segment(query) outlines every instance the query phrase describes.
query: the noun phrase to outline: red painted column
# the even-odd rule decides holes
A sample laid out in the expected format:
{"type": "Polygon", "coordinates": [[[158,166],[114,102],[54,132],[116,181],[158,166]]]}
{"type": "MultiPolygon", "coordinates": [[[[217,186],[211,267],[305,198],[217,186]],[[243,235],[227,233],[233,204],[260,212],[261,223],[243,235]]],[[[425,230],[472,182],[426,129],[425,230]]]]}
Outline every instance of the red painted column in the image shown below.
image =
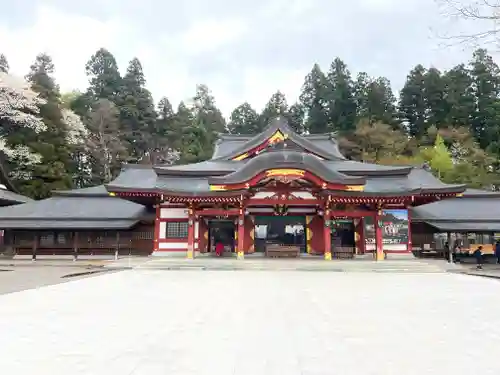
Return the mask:
{"type": "Polygon", "coordinates": [[[244,245],[245,229],[244,210],[245,209],[241,208],[240,209],[238,217],[238,223],[237,254],[237,259],[244,259],[244,245]]]}
{"type": "Polygon", "coordinates": [[[365,230],[365,221],[364,217],[361,217],[358,225],[359,245],[359,250],[360,254],[364,254],[366,253],[366,249],[365,230]]]}
{"type": "Polygon", "coordinates": [[[192,208],[188,208],[188,233],[187,254],[187,258],[190,259],[194,259],[194,224],[194,212],[192,208]]]}
{"type": "Polygon", "coordinates": [[[376,247],[375,251],[376,257],[375,259],[378,261],[384,260],[383,242],[382,223],[381,219],[382,215],[382,213],[380,209],[378,209],[375,216],[374,220],[375,228],[375,243],[376,247]]]}
{"type": "Polygon", "coordinates": [[[160,205],[159,202],[156,206],[156,213],[155,222],[154,233],[154,237],[153,241],[154,241],[153,251],[157,252],[158,250],[159,252],[159,242],[160,232],[159,234],[160,228],[160,205]]]}
{"type": "Polygon", "coordinates": [[[408,214],[408,239],[407,248],[407,252],[412,252],[412,240],[411,221],[411,212],[410,210],[411,206],[407,206],[408,214]]]}
{"type": "Polygon", "coordinates": [[[325,210],[324,215],[324,224],[323,228],[324,240],[324,259],[327,260],[331,260],[332,258],[331,252],[332,248],[331,247],[331,229],[330,225],[331,219],[331,214],[330,210],[325,210]]]}

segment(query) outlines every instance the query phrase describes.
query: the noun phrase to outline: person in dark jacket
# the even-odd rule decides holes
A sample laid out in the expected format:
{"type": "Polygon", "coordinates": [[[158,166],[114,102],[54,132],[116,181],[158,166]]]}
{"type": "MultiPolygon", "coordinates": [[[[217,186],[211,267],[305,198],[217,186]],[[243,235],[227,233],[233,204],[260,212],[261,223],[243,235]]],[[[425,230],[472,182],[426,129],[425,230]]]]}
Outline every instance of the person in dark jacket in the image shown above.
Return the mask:
{"type": "Polygon", "coordinates": [[[500,240],[498,240],[495,245],[495,255],[497,259],[497,264],[500,264],[500,240]]]}
{"type": "Polygon", "coordinates": [[[482,269],[483,261],[482,246],[480,246],[473,252],[473,256],[475,257],[477,265],[477,269],[480,270],[482,269]]]}

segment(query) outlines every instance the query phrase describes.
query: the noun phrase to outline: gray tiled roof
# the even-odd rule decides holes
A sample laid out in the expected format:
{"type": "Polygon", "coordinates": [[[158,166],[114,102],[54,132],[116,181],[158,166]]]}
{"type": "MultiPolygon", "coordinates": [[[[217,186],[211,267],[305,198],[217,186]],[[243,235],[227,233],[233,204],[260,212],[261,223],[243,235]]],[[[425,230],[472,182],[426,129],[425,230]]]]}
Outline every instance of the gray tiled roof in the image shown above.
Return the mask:
{"type": "Polygon", "coordinates": [[[364,178],[348,176],[329,167],[321,160],[315,156],[304,152],[292,151],[271,151],[257,155],[236,171],[224,176],[210,177],[209,181],[214,184],[239,183],[246,181],[270,168],[296,168],[309,171],[326,181],[334,183],[359,184],[364,184],[364,178]]]}
{"type": "Polygon", "coordinates": [[[493,222],[500,221],[500,198],[496,197],[461,197],[459,198],[450,198],[416,207],[412,209],[412,219],[422,221],[456,221],[469,222],[474,221],[493,222]]]}
{"type": "Polygon", "coordinates": [[[28,228],[33,229],[40,228],[44,225],[51,227],[50,222],[59,222],[64,228],[73,227],[78,228],[82,225],[89,228],[90,222],[94,222],[94,228],[100,228],[111,225],[129,227],[147,215],[146,208],[142,205],[129,201],[114,197],[97,195],[93,197],[87,196],[66,196],[62,195],[14,206],[0,207],[0,220],[2,224],[1,228],[28,228]]]}
{"type": "Polygon", "coordinates": [[[32,199],[5,189],[0,189],[0,202],[3,202],[4,205],[9,204],[13,204],[24,203],[28,202],[33,201],[32,199]]]}
{"type": "Polygon", "coordinates": [[[466,222],[448,221],[424,221],[428,224],[434,227],[440,231],[447,232],[445,231],[456,232],[500,232],[500,221],[494,222],[478,222],[470,221],[466,222]]]}
{"type": "Polygon", "coordinates": [[[29,229],[33,230],[52,229],[86,229],[103,230],[124,229],[128,229],[137,224],[138,220],[113,220],[109,219],[95,220],[47,220],[43,219],[31,220],[4,220],[0,218],[0,228],[5,229],[29,229]]]}
{"type": "Polygon", "coordinates": [[[272,120],[270,124],[260,133],[250,138],[247,136],[241,136],[241,141],[239,136],[231,135],[220,135],[219,139],[214,146],[214,153],[211,159],[231,159],[242,153],[246,152],[255,147],[261,144],[271,137],[278,130],[287,135],[289,140],[301,147],[306,149],[311,152],[328,160],[337,159],[345,159],[339,149],[338,144],[334,138],[330,135],[322,135],[302,136],[294,132],[289,126],[286,120],[282,116],[272,120]]]}
{"type": "Polygon", "coordinates": [[[270,168],[280,165],[272,158],[278,157],[282,159],[284,155],[300,155],[301,159],[306,158],[313,163],[322,164],[329,175],[343,176],[346,181],[354,176],[359,177],[364,177],[366,181],[364,192],[358,194],[401,194],[428,190],[429,192],[450,190],[460,192],[465,189],[463,185],[449,185],[442,182],[425,169],[421,168],[405,166],[388,166],[350,161],[326,161],[318,159],[311,155],[294,151],[275,151],[261,154],[255,158],[245,162],[219,161],[212,160],[185,166],[168,167],[169,172],[164,173],[167,167],[155,167],[129,166],[123,169],[122,173],[108,185],[108,191],[131,190],[158,190],[166,192],[191,193],[195,195],[210,192],[209,183],[219,184],[220,177],[212,177],[211,168],[226,169],[228,173],[221,173],[227,177],[231,174],[238,174],[242,169],[246,169],[260,159],[267,160],[270,168]],[[187,169],[191,173],[184,173],[187,169]],[[159,175],[155,174],[155,169],[159,175]]]}
{"type": "Polygon", "coordinates": [[[113,188],[123,188],[139,190],[143,190],[154,189],[156,184],[157,174],[151,165],[125,165],[117,178],[109,183],[106,187],[108,191],[113,191],[113,188]]]}

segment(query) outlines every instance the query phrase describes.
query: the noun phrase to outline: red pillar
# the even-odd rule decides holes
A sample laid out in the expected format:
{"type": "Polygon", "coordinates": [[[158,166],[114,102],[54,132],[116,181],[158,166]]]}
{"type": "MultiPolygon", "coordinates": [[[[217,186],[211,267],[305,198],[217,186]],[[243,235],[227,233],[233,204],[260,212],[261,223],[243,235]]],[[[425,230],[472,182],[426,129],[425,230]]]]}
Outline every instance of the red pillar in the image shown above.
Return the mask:
{"type": "Polygon", "coordinates": [[[194,257],[194,224],[194,212],[192,208],[189,208],[188,213],[188,233],[187,254],[187,258],[189,259],[193,259],[194,257]]]}
{"type": "Polygon", "coordinates": [[[360,254],[364,254],[366,253],[366,249],[365,230],[365,221],[364,217],[361,217],[358,224],[359,247],[359,249],[360,254]]]}
{"type": "Polygon", "coordinates": [[[375,228],[375,243],[376,247],[375,252],[376,258],[375,258],[377,261],[384,260],[383,242],[382,223],[381,219],[382,217],[382,210],[378,209],[375,216],[374,220],[375,228]]]}
{"type": "Polygon", "coordinates": [[[412,240],[411,221],[411,212],[410,210],[411,206],[409,206],[407,207],[408,223],[408,239],[407,248],[407,252],[412,252],[412,240]]]}
{"type": "Polygon", "coordinates": [[[241,208],[240,209],[238,217],[238,223],[237,254],[237,259],[244,259],[244,243],[245,229],[244,210],[245,209],[241,208]]]}
{"type": "Polygon", "coordinates": [[[153,248],[155,252],[159,251],[160,223],[160,206],[159,202],[156,206],[156,214],[154,232],[154,244],[153,248]]]}
{"type": "Polygon", "coordinates": [[[330,260],[332,259],[331,250],[332,250],[331,245],[331,229],[330,225],[331,219],[330,211],[329,210],[325,210],[324,217],[324,229],[323,227],[324,233],[324,259],[326,260],[330,260]]]}

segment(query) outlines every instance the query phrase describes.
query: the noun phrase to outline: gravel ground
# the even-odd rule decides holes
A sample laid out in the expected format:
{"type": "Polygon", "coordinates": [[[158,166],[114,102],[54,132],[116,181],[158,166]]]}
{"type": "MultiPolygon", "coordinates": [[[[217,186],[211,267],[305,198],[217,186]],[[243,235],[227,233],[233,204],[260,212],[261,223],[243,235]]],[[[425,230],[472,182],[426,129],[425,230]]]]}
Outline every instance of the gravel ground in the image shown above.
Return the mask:
{"type": "Polygon", "coordinates": [[[333,374],[337,375],[444,374],[500,374],[500,363],[497,359],[497,350],[500,339],[498,281],[489,279],[453,274],[399,274],[248,271],[170,271],[130,270],[0,296],[0,343],[3,372],[11,374],[137,375],[174,374],[260,375],[269,374],[306,375],[333,374]]]}
{"type": "Polygon", "coordinates": [[[83,268],[73,267],[15,267],[1,266],[0,264],[0,294],[3,294],[15,292],[56,284],[62,283],[91,276],[99,275],[97,274],[85,275],[74,277],[63,277],[65,276],[78,273],[83,273],[91,271],[96,271],[95,269],[91,270],[83,268]]]}

